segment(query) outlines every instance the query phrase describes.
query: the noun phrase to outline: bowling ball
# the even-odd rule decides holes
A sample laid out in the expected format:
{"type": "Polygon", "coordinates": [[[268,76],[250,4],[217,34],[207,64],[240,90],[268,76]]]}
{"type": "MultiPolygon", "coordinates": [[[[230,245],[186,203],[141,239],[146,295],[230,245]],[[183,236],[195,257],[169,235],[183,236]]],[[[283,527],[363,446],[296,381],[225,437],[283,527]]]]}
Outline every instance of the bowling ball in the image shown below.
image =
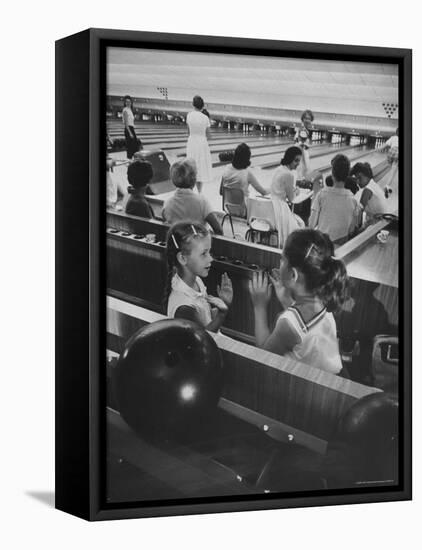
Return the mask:
{"type": "Polygon", "coordinates": [[[116,398],[121,415],[128,425],[144,438],[165,440],[172,439],[184,440],[194,437],[203,422],[209,421],[215,411],[220,397],[223,384],[223,365],[219,350],[213,339],[204,329],[193,322],[182,319],[167,319],[152,323],[142,328],[129,339],[119,359],[113,380],[116,398]]]}
{"type": "Polygon", "coordinates": [[[222,152],[218,155],[220,162],[232,162],[232,161],[234,157],[234,149],[230,150],[227,150],[222,152]]]}
{"type": "Polygon", "coordinates": [[[330,475],[336,479],[335,483],[344,486],[348,484],[365,483],[397,480],[398,472],[398,400],[393,396],[380,392],[363,397],[348,409],[340,420],[336,437],[328,444],[327,463],[330,475]]]}
{"type": "Polygon", "coordinates": [[[384,449],[390,446],[398,438],[398,402],[396,398],[382,392],[378,392],[366,396],[360,399],[348,409],[339,422],[338,431],[341,438],[346,441],[355,446],[360,446],[363,450],[380,449],[384,449]]]}

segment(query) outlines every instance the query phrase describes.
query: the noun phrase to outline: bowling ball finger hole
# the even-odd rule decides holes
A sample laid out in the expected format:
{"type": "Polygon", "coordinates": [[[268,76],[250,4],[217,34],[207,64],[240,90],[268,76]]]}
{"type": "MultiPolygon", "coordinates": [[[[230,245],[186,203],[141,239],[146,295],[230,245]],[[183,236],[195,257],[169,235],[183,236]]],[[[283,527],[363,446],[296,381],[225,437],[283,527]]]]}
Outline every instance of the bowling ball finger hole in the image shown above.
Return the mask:
{"type": "Polygon", "coordinates": [[[178,352],[174,351],[168,351],[166,355],[165,362],[168,367],[174,367],[178,365],[180,361],[180,356],[178,352]]]}

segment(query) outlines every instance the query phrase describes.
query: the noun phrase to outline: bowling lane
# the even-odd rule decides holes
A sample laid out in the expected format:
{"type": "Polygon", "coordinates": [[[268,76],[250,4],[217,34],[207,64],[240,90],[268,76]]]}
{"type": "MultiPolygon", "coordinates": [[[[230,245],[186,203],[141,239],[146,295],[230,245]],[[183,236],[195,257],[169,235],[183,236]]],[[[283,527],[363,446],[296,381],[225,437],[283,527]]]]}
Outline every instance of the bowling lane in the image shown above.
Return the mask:
{"type": "MultiPolygon", "coordinates": [[[[208,142],[212,155],[212,162],[219,162],[218,153],[228,150],[234,149],[241,143],[247,143],[251,148],[253,150],[257,148],[264,148],[271,145],[280,147],[288,143],[294,144],[292,140],[288,138],[275,136],[255,136],[249,135],[232,136],[228,135],[223,139],[216,140],[212,136],[208,142]]],[[[174,154],[179,157],[186,156],[186,150],[187,136],[185,140],[176,144],[169,145],[165,142],[162,142],[160,146],[163,150],[173,150],[174,154]]]]}

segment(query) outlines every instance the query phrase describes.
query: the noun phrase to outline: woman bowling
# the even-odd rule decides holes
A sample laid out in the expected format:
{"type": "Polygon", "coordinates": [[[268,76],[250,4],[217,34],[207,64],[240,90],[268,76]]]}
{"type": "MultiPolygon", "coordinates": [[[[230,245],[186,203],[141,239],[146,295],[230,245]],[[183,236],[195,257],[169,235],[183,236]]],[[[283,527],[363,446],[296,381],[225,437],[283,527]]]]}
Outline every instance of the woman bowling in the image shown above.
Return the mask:
{"type": "Polygon", "coordinates": [[[311,130],[314,116],[311,110],[307,109],[301,114],[301,125],[297,131],[295,137],[295,142],[302,151],[302,158],[297,170],[298,179],[305,179],[311,171],[310,164],[310,154],[309,150],[312,142],[311,137],[312,133],[311,130]]]}
{"type": "Polygon", "coordinates": [[[139,150],[138,140],[135,132],[134,125],[133,102],[131,96],[127,95],[124,98],[124,107],[122,113],[122,118],[124,125],[124,129],[126,144],[127,158],[132,159],[134,154],[139,150]]]}
{"type": "Polygon", "coordinates": [[[188,113],[186,120],[188,126],[189,134],[186,154],[188,158],[192,158],[195,162],[197,167],[197,184],[198,192],[201,192],[203,184],[206,184],[212,181],[212,168],[211,155],[208,143],[210,125],[210,121],[207,115],[202,112],[204,108],[204,100],[199,96],[194,96],[193,101],[194,110],[188,113]]]}

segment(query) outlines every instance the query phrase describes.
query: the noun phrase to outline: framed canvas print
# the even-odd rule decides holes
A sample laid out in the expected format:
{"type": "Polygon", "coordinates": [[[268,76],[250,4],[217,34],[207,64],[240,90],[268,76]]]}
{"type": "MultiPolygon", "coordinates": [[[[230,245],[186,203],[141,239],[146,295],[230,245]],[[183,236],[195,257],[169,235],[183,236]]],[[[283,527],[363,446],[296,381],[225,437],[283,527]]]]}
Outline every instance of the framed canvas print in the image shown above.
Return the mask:
{"type": "Polygon", "coordinates": [[[91,29],[56,42],[56,294],[56,508],[90,520],[401,500],[411,499],[411,50],[91,29]]]}

